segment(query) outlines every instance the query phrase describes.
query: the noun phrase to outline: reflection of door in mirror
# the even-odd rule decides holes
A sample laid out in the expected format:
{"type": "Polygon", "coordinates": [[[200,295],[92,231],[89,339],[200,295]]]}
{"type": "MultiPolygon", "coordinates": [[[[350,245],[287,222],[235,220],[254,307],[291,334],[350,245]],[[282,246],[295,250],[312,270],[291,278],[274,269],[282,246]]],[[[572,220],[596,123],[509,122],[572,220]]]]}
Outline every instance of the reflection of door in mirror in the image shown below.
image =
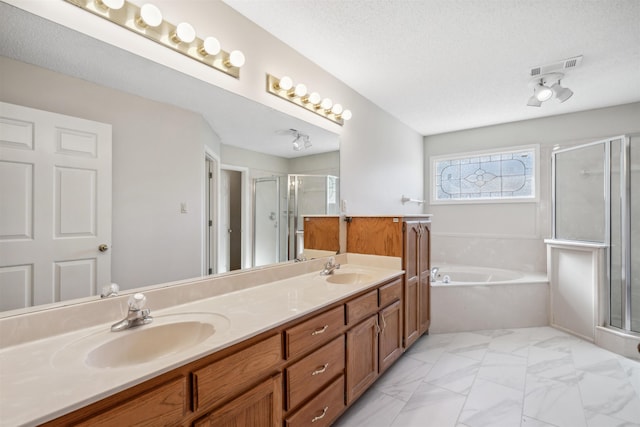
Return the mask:
{"type": "Polygon", "coordinates": [[[278,177],[271,177],[267,178],[254,178],[254,239],[253,266],[261,266],[276,263],[281,261],[279,251],[280,226],[279,215],[280,208],[279,205],[280,194],[278,177]]]}
{"type": "Polygon", "coordinates": [[[110,283],[111,210],[111,126],[105,124],[0,102],[0,310],[8,310],[99,294],[101,288],[110,283]]]}
{"type": "Polygon", "coordinates": [[[220,272],[242,269],[242,172],[237,170],[223,169],[221,172],[221,218],[222,230],[221,237],[222,241],[220,247],[221,257],[220,272]]]}
{"type": "Polygon", "coordinates": [[[206,262],[205,270],[205,274],[214,274],[218,272],[218,262],[217,255],[218,249],[217,238],[218,234],[217,225],[217,216],[218,194],[217,184],[218,170],[218,160],[208,152],[205,156],[205,207],[206,211],[204,228],[205,232],[205,243],[204,254],[206,262]]]}

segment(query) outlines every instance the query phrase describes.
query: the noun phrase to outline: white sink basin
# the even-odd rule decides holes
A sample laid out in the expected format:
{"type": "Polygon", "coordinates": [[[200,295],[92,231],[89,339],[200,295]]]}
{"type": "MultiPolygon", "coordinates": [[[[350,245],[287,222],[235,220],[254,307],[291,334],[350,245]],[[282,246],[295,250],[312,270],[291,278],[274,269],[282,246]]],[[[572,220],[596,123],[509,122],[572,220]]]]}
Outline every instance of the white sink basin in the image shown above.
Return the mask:
{"type": "Polygon", "coordinates": [[[335,271],[333,274],[326,277],[326,281],[329,283],[338,284],[363,284],[371,282],[375,279],[373,276],[369,274],[357,272],[341,272],[335,271]]]}
{"type": "Polygon", "coordinates": [[[215,333],[213,324],[196,321],[185,321],[155,326],[151,324],[146,327],[141,327],[134,329],[128,334],[119,336],[90,351],[87,355],[85,363],[90,366],[102,368],[112,368],[149,362],[165,355],[179,352],[202,342],[215,333]]]}
{"type": "Polygon", "coordinates": [[[153,323],[118,332],[113,332],[106,330],[91,334],[75,341],[66,346],[54,355],[53,364],[57,366],[63,366],[78,362],[79,357],[86,366],[97,368],[119,368],[133,366],[150,362],[188,350],[217,334],[226,331],[229,327],[229,320],[225,316],[208,313],[187,313],[160,316],[154,317],[153,323]]]}

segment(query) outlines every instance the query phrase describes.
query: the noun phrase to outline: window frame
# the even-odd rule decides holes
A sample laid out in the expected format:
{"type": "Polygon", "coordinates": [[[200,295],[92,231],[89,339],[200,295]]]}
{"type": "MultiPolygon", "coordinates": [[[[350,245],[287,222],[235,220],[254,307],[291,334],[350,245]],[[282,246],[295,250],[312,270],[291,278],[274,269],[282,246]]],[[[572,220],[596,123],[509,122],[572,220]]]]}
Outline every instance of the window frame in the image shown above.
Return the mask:
{"type": "Polygon", "coordinates": [[[540,199],[540,144],[529,144],[531,145],[516,146],[496,148],[476,151],[470,151],[432,156],[429,157],[430,171],[430,183],[429,196],[431,205],[481,204],[510,203],[537,203],[540,199]],[[524,197],[504,197],[482,198],[440,199],[436,198],[438,189],[436,175],[437,170],[436,163],[445,160],[447,161],[478,157],[492,156],[517,153],[523,151],[533,151],[534,158],[533,173],[533,195],[524,197]]]}

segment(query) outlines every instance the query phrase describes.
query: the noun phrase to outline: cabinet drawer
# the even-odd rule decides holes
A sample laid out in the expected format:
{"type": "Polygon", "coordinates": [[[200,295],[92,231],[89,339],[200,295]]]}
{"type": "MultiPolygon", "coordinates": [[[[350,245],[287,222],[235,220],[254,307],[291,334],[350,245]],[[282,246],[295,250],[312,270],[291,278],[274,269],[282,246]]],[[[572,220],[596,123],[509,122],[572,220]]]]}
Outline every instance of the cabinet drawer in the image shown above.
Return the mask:
{"type": "Polygon", "coordinates": [[[385,307],[390,304],[397,300],[400,300],[402,296],[402,279],[400,278],[396,280],[379,288],[379,293],[380,307],[385,307]]]}
{"type": "Polygon", "coordinates": [[[193,383],[193,401],[194,411],[231,398],[259,380],[266,377],[278,368],[282,358],[282,352],[281,335],[278,334],[195,371],[192,373],[193,383]]]}
{"type": "Polygon", "coordinates": [[[152,425],[160,420],[167,425],[178,425],[186,412],[186,377],[181,377],[167,383],[140,395],[130,399],[125,403],[116,406],[109,410],[75,425],[84,426],[152,425]]]}
{"type": "Polygon", "coordinates": [[[293,415],[287,418],[285,424],[286,427],[309,427],[307,426],[320,427],[329,426],[342,411],[345,407],[344,392],[344,376],[341,376],[293,415]]]}
{"type": "Polygon", "coordinates": [[[326,385],[327,383],[338,375],[344,372],[345,358],[345,343],[344,334],[340,336],[290,367],[286,370],[287,398],[287,407],[289,410],[295,407],[303,401],[326,385]]]}
{"type": "Polygon", "coordinates": [[[355,325],[360,320],[377,311],[378,307],[378,290],[373,290],[359,297],[346,303],[346,317],[348,325],[355,325]]]}
{"type": "Polygon", "coordinates": [[[335,308],[310,319],[285,331],[286,343],[286,355],[287,359],[301,354],[306,351],[325,343],[334,338],[344,325],[344,310],[343,305],[335,308]]]}

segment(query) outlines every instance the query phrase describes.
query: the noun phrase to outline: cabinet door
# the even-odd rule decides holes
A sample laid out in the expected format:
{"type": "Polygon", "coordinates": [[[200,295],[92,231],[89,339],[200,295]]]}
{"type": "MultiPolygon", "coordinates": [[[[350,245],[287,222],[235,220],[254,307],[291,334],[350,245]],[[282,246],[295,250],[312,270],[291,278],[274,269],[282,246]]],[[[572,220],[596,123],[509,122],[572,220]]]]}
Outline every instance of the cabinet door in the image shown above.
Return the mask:
{"type": "Polygon", "coordinates": [[[368,318],[348,331],[347,334],[347,365],[346,369],[347,383],[347,404],[349,404],[362,394],[376,379],[378,374],[378,338],[379,328],[377,320],[378,316],[377,314],[368,318]]]}
{"type": "Polygon", "coordinates": [[[419,336],[428,331],[430,324],[430,222],[421,222],[420,227],[419,246],[418,250],[419,254],[419,288],[418,292],[419,298],[418,314],[419,324],[419,336]]]}
{"type": "Polygon", "coordinates": [[[419,285],[421,269],[420,256],[421,228],[420,221],[404,221],[404,245],[403,268],[405,271],[405,291],[404,300],[405,304],[404,346],[406,348],[410,347],[419,337],[419,310],[420,304],[419,285]]]}
{"type": "Polygon", "coordinates": [[[277,375],[253,388],[194,423],[194,427],[270,427],[282,425],[282,390],[281,375],[277,375]]]}
{"type": "MultiPolygon", "coordinates": [[[[160,386],[141,395],[129,398],[126,402],[113,407],[99,415],[94,416],[82,422],[72,424],[78,426],[102,426],[147,425],[162,426],[179,425],[187,410],[186,393],[187,382],[185,377],[180,377],[160,386]]],[[[63,425],[69,425],[67,421],[63,425]]]]}
{"type": "Polygon", "coordinates": [[[401,356],[403,351],[402,344],[402,327],[403,323],[402,312],[402,306],[399,300],[382,310],[379,314],[379,321],[381,329],[379,340],[380,361],[379,362],[379,373],[383,372],[401,356]]]}

